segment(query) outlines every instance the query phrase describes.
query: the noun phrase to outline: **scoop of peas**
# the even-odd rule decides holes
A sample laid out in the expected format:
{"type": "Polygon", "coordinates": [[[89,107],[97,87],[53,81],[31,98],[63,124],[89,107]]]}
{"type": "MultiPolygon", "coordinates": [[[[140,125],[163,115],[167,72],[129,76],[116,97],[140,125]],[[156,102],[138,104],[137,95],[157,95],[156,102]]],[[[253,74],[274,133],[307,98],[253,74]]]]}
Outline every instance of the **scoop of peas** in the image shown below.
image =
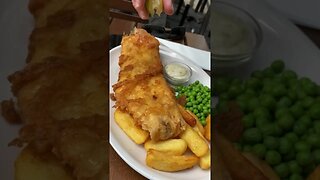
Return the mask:
{"type": "Polygon", "coordinates": [[[271,166],[281,179],[305,179],[320,163],[320,86],[307,77],[301,77],[300,79],[294,71],[285,69],[284,61],[276,60],[268,67],[262,70],[254,71],[248,79],[244,80],[228,78],[217,78],[214,82],[214,92],[218,93],[219,101],[217,109],[218,113],[225,112],[227,102],[232,101],[237,102],[244,115],[242,119],[244,130],[242,137],[235,145],[239,150],[253,153],[265,161],[271,166]]]}
{"type": "Polygon", "coordinates": [[[182,96],[186,96],[186,101],[185,108],[192,112],[197,116],[203,126],[204,125],[206,124],[206,118],[210,113],[210,96],[211,98],[210,90],[211,89],[206,86],[205,86],[198,81],[193,82],[195,83],[190,84],[187,86],[178,86],[176,89],[176,97],[179,98],[182,96]]]}

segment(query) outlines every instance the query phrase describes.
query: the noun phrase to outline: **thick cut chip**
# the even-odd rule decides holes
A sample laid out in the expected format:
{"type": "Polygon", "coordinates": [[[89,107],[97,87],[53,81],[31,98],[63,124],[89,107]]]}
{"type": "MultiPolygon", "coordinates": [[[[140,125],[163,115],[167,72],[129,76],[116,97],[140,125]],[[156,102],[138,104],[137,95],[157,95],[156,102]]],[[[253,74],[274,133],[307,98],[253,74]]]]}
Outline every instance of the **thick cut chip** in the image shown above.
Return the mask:
{"type": "Polygon", "coordinates": [[[169,139],[171,140],[157,141],[157,142],[150,140],[145,143],[144,146],[146,150],[147,151],[151,149],[155,149],[155,150],[164,152],[175,155],[181,155],[185,152],[187,148],[187,144],[184,140],[180,139],[169,139]]]}
{"type": "Polygon", "coordinates": [[[143,130],[139,127],[135,125],[134,121],[130,115],[126,113],[121,111],[122,110],[117,109],[114,114],[115,120],[116,122],[122,130],[126,133],[129,138],[133,140],[136,144],[141,144],[145,142],[148,138],[149,137],[149,133],[147,131],[143,130]]]}
{"type": "Polygon", "coordinates": [[[193,155],[173,155],[163,152],[150,149],[147,153],[146,162],[148,166],[161,171],[172,172],[183,170],[191,168],[196,165],[199,161],[199,158],[193,155]]]}

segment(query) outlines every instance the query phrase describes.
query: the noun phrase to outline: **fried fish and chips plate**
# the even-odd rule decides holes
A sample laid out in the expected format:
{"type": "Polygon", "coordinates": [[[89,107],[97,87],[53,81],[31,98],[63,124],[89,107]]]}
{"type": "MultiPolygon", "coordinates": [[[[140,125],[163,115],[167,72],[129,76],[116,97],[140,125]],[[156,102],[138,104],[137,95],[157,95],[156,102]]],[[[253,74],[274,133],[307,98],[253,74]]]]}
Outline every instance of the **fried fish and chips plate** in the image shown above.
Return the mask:
{"type": "MultiPolygon", "coordinates": [[[[112,146],[120,157],[137,172],[149,179],[185,179],[183,180],[194,179],[204,180],[210,179],[210,170],[204,170],[200,168],[200,163],[203,168],[210,166],[208,160],[205,158],[198,158],[190,151],[181,155],[182,151],[185,147],[187,143],[185,143],[178,136],[176,140],[174,139],[159,145],[155,145],[150,139],[146,139],[145,142],[141,143],[145,138],[143,132],[139,132],[140,140],[139,144],[137,144],[131,139],[137,137],[128,136],[122,128],[129,128],[120,123],[115,120],[115,112],[116,110],[114,101],[110,101],[109,108],[110,106],[110,120],[109,118],[110,128],[109,141],[112,146]],[[171,146],[173,141],[179,143],[179,148],[177,148],[176,152],[165,154],[159,151],[163,147],[165,150],[165,145],[171,146]],[[175,160],[180,160],[183,162],[177,167],[171,167],[175,160]],[[164,157],[170,158],[172,160],[164,161],[164,157]],[[186,170],[178,171],[179,167],[186,170]],[[156,148],[160,148],[157,150],[153,150],[156,148]],[[175,172],[168,172],[173,171],[175,172]]],[[[193,74],[190,81],[191,82],[198,80],[203,84],[210,87],[210,77],[199,67],[192,62],[175,56],[175,53],[171,53],[167,51],[162,51],[162,45],[160,45],[160,57],[162,65],[173,62],[182,62],[189,65],[193,71],[193,74]]],[[[109,91],[113,94],[113,89],[112,85],[116,84],[118,81],[119,67],[118,63],[121,52],[121,45],[112,49],[109,54],[110,70],[109,74],[110,80],[109,91]]],[[[117,112],[116,115],[120,116],[117,112]]],[[[210,151],[202,152],[205,153],[210,151]]]]}

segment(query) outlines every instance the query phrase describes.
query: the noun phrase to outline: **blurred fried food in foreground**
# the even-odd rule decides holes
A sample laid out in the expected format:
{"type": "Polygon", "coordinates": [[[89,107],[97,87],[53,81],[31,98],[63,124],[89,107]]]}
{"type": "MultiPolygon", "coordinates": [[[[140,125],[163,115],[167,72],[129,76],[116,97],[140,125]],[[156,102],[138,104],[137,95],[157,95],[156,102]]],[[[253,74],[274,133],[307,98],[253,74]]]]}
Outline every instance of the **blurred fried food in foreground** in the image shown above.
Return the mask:
{"type": "Polygon", "coordinates": [[[107,15],[108,9],[106,0],[30,0],[29,9],[35,20],[35,27],[30,36],[29,49],[26,67],[7,77],[12,85],[11,89],[17,100],[18,112],[11,100],[2,102],[2,108],[7,119],[17,121],[19,117],[25,123],[20,131],[19,137],[12,141],[9,145],[26,146],[16,161],[15,178],[19,180],[52,179],[63,179],[100,180],[107,179],[108,159],[107,152],[108,146],[107,129],[108,125],[107,84],[108,80],[107,61],[107,15]],[[15,111],[20,114],[15,115],[15,111]],[[57,171],[55,175],[52,171],[57,171]]]}

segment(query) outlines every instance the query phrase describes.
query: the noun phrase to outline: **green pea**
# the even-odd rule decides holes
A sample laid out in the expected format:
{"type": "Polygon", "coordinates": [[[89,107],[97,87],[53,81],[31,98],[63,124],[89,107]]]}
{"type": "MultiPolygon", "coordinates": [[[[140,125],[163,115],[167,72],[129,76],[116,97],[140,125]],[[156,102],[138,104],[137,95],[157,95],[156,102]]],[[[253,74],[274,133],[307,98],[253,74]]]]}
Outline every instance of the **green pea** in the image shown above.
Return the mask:
{"type": "Polygon", "coordinates": [[[294,124],[294,118],[289,114],[285,115],[282,115],[278,120],[277,118],[277,123],[281,128],[285,130],[289,130],[292,129],[292,128],[294,124]]]}
{"type": "Polygon", "coordinates": [[[270,150],[266,152],[266,154],[265,159],[267,163],[273,166],[278,165],[281,161],[282,160],[281,156],[278,152],[273,150],[270,150]]]}
{"type": "Polygon", "coordinates": [[[259,127],[259,128],[261,131],[264,137],[269,136],[277,136],[279,135],[277,131],[277,127],[276,126],[278,125],[271,123],[267,123],[264,125],[259,127]]]}
{"type": "Polygon", "coordinates": [[[302,169],[298,163],[296,162],[298,161],[293,160],[288,162],[289,169],[292,174],[298,174],[302,173],[302,169]]]}
{"type": "Polygon", "coordinates": [[[303,141],[299,141],[295,143],[294,147],[297,152],[310,152],[311,148],[309,144],[307,142],[303,141]]]}
{"type": "Polygon", "coordinates": [[[258,98],[253,98],[255,97],[251,98],[248,100],[248,102],[247,106],[249,111],[255,111],[253,110],[257,107],[259,107],[259,102],[258,98]]]}
{"type": "Polygon", "coordinates": [[[255,121],[256,127],[260,128],[265,126],[270,123],[270,120],[268,118],[261,116],[263,117],[258,118],[257,117],[255,121]]]}
{"type": "Polygon", "coordinates": [[[260,85],[260,82],[258,78],[252,77],[253,78],[249,78],[245,83],[245,85],[248,89],[252,89],[255,90],[259,89],[260,85]]]}
{"type": "Polygon", "coordinates": [[[272,95],[277,98],[281,97],[287,94],[287,90],[285,86],[281,84],[277,84],[276,86],[272,87],[271,92],[272,95]]]}
{"type": "Polygon", "coordinates": [[[305,133],[308,127],[307,126],[304,122],[297,121],[294,125],[293,128],[294,133],[298,135],[301,135],[305,133]]]}
{"type": "Polygon", "coordinates": [[[284,75],[284,78],[289,79],[296,79],[297,78],[297,74],[293,71],[291,70],[284,70],[282,74],[283,77],[284,75]]]}
{"type": "Polygon", "coordinates": [[[291,99],[289,98],[290,97],[285,96],[281,97],[282,98],[278,101],[277,105],[277,108],[285,108],[289,107],[292,103],[291,99]]]}
{"type": "Polygon", "coordinates": [[[286,133],[284,137],[290,141],[292,142],[290,143],[296,143],[298,140],[298,136],[293,132],[288,132],[287,135],[286,133]]]}
{"type": "Polygon", "coordinates": [[[279,142],[279,152],[282,154],[286,154],[290,152],[291,150],[292,152],[293,145],[291,141],[286,138],[281,138],[279,142]]]}
{"type": "Polygon", "coordinates": [[[254,126],[255,122],[255,120],[253,114],[248,114],[246,115],[242,118],[242,122],[245,128],[250,128],[254,126]]]}
{"type": "Polygon", "coordinates": [[[268,136],[264,138],[263,143],[267,148],[267,149],[272,150],[276,150],[279,146],[279,142],[277,138],[270,136],[268,136]]]}
{"type": "Polygon", "coordinates": [[[268,109],[264,107],[258,107],[254,110],[253,114],[255,118],[264,118],[269,119],[271,116],[268,109]]]}
{"type": "Polygon", "coordinates": [[[303,107],[306,109],[308,109],[310,107],[312,107],[310,106],[314,103],[314,99],[312,97],[308,96],[304,97],[306,98],[303,98],[301,102],[303,107]]]}
{"type": "Polygon", "coordinates": [[[291,115],[291,113],[289,109],[287,108],[278,108],[280,109],[276,109],[275,113],[275,117],[278,119],[280,119],[280,117],[287,115],[291,115]]]}
{"type": "Polygon", "coordinates": [[[304,180],[303,176],[302,176],[299,174],[291,174],[289,180],[304,180]]]}
{"type": "Polygon", "coordinates": [[[320,145],[320,137],[316,134],[311,134],[307,136],[307,140],[306,140],[308,144],[312,147],[319,147],[320,145]]]}
{"type": "Polygon", "coordinates": [[[282,163],[274,167],[275,172],[279,175],[280,178],[285,178],[290,175],[288,174],[290,173],[288,165],[286,163],[282,163]]]}
{"type": "Polygon", "coordinates": [[[259,79],[263,78],[263,74],[262,71],[258,70],[255,70],[257,71],[253,71],[251,74],[251,77],[255,77],[255,78],[259,79]]]}
{"type": "Polygon", "coordinates": [[[313,128],[314,128],[316,133],[320,133],[320,120],[316,120],[314,121],[313,122],[313,128]]]}
{"type": "Polygon", "coordinates": [[[308,127],[310,127],[312,125],[312,121],[310,117],[306,115],[302,116],[297,120],[300,121],[302,123],[303,123],[308,127]]]}
{"type": "Polygon", "coordinates": [[[297,152],[296,157],[296,159],[299,165],[301,166],[305,166],[311,163],[312,161],[312,157],[310,152],[304,151],[299,151],[301,152],[297,152]]]}
{"type": "Polygon", "coordinates": [[[283,155],[282,159],[283,159],[284,162],[291,161],[291,160],[295,160],[296,159],[296,155],[295,151],[291,150],[293,151],[289,151],[287,154],[283,155]]]}
{"type": "Polygon", "coordinates": [[[264,94],[260,96],[259,101],[260,99],[260,104],[265,107],[269,109],[275,108],[274,107],[276,103],[275,98],[274,100],[273,96],[266,94],[264,94]]]}
{"type": "Polygon", "coordinates": [[[276,73],[281,73],[284,69],[285,65],[283,61],[281,60],[275,60],[271,65],[271,69],[276,73]]]}
{"type": "Polygon", "coordinates": [[[246,130],[245,130],[243,134],[243,139],[247,142],[252,144],[256,143],[259,143],[262,139],[262,135],[259,129],[257,128],[250,128],[246,130]]]}
{"type": "Polygon", "coordinates": [[[264,76],[265,77],[270,78],[274,76],[274,74],[273,70],[269,67],[265,68],[262,72],[264,76]]]}
{"type": "Polygon", "coordinates": [[[265,154],[267,150],[266,146],[263,144],[257,144],[252,147],[252,152],[256,155],[261,159],[263,159],[265,156],[265,154]]]}
{"type": "Polygon", "coordinates": [[[290,107],[291,114],[296,118],[298,118],[304,114],[304,109],[301,103],[295,103],[294,105],[290,107]]]}
{"type": "Polygon", "coordinates": [[[308,113],[309,113],[311,118],[316,119],[320,119],[320,103],[314,103],[310,108],[308,113]]]}

